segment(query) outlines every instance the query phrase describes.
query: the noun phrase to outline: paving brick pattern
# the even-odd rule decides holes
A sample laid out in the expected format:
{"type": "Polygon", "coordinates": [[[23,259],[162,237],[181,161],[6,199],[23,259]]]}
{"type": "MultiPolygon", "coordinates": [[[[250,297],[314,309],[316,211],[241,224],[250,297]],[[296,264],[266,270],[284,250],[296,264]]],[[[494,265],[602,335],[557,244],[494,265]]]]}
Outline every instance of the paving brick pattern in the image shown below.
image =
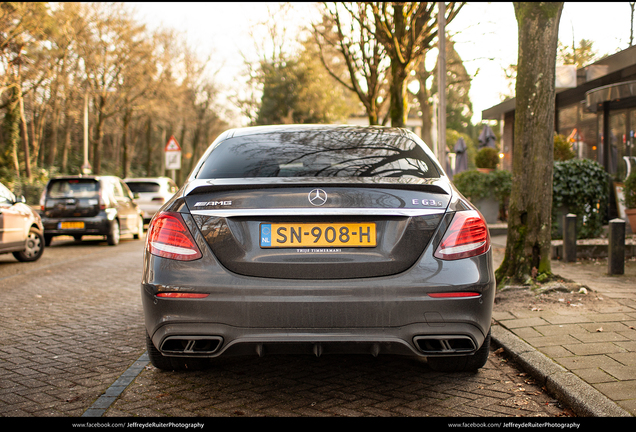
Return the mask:
{"type": "Polygon", "coordinates": [[[0,320],[1,324],[0,349],[0,416],[79,416],[145,351],[139,292],[142,241],[124,241],[114,249],[102,243],[87,242],[81,244],[55,239],[39,262],[33,263],[17,263],[11,255],[0,255],[0,320]]]}
{"type": "Polygon", "coordinates": [[[608,301],[608,306],[601,311],[583,313],[573,310],[555,312],[522,310],[508,311],[494,311],[494,317],[498,322],[541,352],[588,383],[629,412],[636,416],[636,330],[636,305],[630,300],[619,300],[608,301]]]}
{"type": "MultiPolygon", "coordinates": [[[[607,259],[593,260],[580,260],[575,263],[552,261],[552,272],[584,285],[603,300],[595,303],[593,309],[579,309],[575,307],[540,310],[525,308],[510,310],[505,306],[495,305],[493,316],[496,321],[533,347],[589,384],[629,413],[636,416],[636,261],[632,259],[626,261],[624,275],[607,275],[607,259]]],[[[495,249],[495,260],[496,266],[503,258],[503,250],[495,249]]],[[[505,244],[505,238],[494,239],[495,243],[505,244]]]]}
{"type": "Polygon", "coordinates": [[[407,358],[359,356],[276,356],[218,359],[209,370],[194,372],[164,372],[149,366],[136,379],[106,413],[106,417],[122,417],[138,415],[155,417],[178,416],[226,417],[231,416],[330,416],[358,417],[369,416],[389,417],[396,416],[485,417],[508,416],[558,416],[566,413],[561,406],[534,383],[532,379],[497,353],[492,353],[486,367],[477,373],[450,374],[434,372],[422,361],[407,358]]]}
{"type": "Polygon", "coordinates": [[[118,380],[145,351],[144,331],[139,286],[143,242],[128,240],[113,248],[101,243],[75,243],[56,239],[38,263],[20,264],[7,255],[0,256],[0,320],[2,328],[0,339],[0,416],[80,417],[93,407],[105,409],[104,417],[275,416],[333,416],[356,417],[424,416],[463,417],[558,416],[568,412],[523,373],[499,354],[492,353],[486,367],[476,374],[447,374],[434,372],[423,362],[409,358],[358,356],[275,356],[221,359],[211,369],[198,372],[162,372],[148,365],[123,392],[117,388],[117,397],[109,398],[118,380]]]}

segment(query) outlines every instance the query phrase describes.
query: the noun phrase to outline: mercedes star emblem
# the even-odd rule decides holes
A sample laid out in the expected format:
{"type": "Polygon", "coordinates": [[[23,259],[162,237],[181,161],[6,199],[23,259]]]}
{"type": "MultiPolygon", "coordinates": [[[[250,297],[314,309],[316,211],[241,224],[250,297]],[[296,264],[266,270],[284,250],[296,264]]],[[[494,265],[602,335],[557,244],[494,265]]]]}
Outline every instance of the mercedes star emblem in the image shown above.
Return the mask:
{"type": "Polygon", "coordinates": [[[321,206],[326,203],[327,199],[327,194],[324,190],[320,189],[314,189],[309,193],[308,198],[310,203],[315,206],[321,206]]]}

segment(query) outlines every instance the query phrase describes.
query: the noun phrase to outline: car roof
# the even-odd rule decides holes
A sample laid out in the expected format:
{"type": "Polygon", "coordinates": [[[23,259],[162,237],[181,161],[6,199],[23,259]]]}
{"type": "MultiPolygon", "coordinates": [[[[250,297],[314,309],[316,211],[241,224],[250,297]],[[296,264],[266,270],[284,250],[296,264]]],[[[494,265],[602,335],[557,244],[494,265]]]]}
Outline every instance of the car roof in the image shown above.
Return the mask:
{"type": "Polygon", "coordinates": [[[65,175],[61,176],[57,176],[50,179],[50,181],[62,180],[85,179],[95,180],[106,179],[118,179],[122,180],[119,177],[110,175],[65,175]]]}
{"type": "Polygon", "coordinates": [[[145,177],[143,178],[125,178],[124,181],[127,182],[166,182],[171,181],[173,180],[167,177],[145,177]]]}

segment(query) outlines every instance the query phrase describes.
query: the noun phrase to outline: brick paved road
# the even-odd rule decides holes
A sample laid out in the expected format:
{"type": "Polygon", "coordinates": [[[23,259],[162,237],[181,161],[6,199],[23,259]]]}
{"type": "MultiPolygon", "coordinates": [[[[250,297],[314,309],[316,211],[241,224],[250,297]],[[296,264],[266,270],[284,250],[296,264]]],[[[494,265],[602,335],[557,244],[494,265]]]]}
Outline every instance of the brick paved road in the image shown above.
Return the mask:
{"type": "Polygon", "coordinates": [[[79,416],[145,351],[139,290],[142,242],[122,239],[122,243],[116,247],[108,247],[105,243],[85,242],[76,244],[71,241],[54,239],[51,247],[46,249],[42,258],[37,263],[19,263],[10,255],[0,255],[0,317],[2,332],[0,339],[0,416],[79,416]]]}
{"type": "MultiPolygon", "coordinates": [[[[477,416],[559,416],[567,412],[523,374],[498,354],[492,353],[486,367],[476,374],[444,374],[431,371],[424,363],[414,359],[388,357],[328,356],[319,358],[302,356],[274,356],[218,360],[210,370],[189,373],[163,372],[148,365],[105,413],[104,417],[219,416],[477,416]]],[[[56,238],[40,262],[25,264],[16,262],[11,255],[0,255],[0,317],[2,329],[0,340],[0,416],[80,417],[145,352],[139,289],[142,241],[124,240],[117,248],[96,242],[75,243],[56,238]]]]}

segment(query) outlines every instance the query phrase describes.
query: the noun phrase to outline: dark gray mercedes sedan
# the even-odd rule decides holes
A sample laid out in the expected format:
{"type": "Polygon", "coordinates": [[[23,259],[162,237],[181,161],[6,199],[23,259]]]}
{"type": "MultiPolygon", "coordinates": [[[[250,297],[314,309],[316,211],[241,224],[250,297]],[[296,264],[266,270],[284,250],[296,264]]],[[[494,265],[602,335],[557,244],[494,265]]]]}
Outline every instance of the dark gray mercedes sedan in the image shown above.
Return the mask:
{"type": "Polygon", "coordinates": [[[481,214],[456,190],[426,145],[414,133],[401,129],[378,127],[296,125],[245,128],[226,131],[207,150],[180,191],[152,218],[146,239],[142,291],[149,358],[155,367],[166,370],[201,369],[217,356],[304,353],[320,356],[334,353],[382,355],[388,354],[424,357],[431,368],[444,371],[477,370],[487,362],[495,284],[488,228],[481,214]]]}

